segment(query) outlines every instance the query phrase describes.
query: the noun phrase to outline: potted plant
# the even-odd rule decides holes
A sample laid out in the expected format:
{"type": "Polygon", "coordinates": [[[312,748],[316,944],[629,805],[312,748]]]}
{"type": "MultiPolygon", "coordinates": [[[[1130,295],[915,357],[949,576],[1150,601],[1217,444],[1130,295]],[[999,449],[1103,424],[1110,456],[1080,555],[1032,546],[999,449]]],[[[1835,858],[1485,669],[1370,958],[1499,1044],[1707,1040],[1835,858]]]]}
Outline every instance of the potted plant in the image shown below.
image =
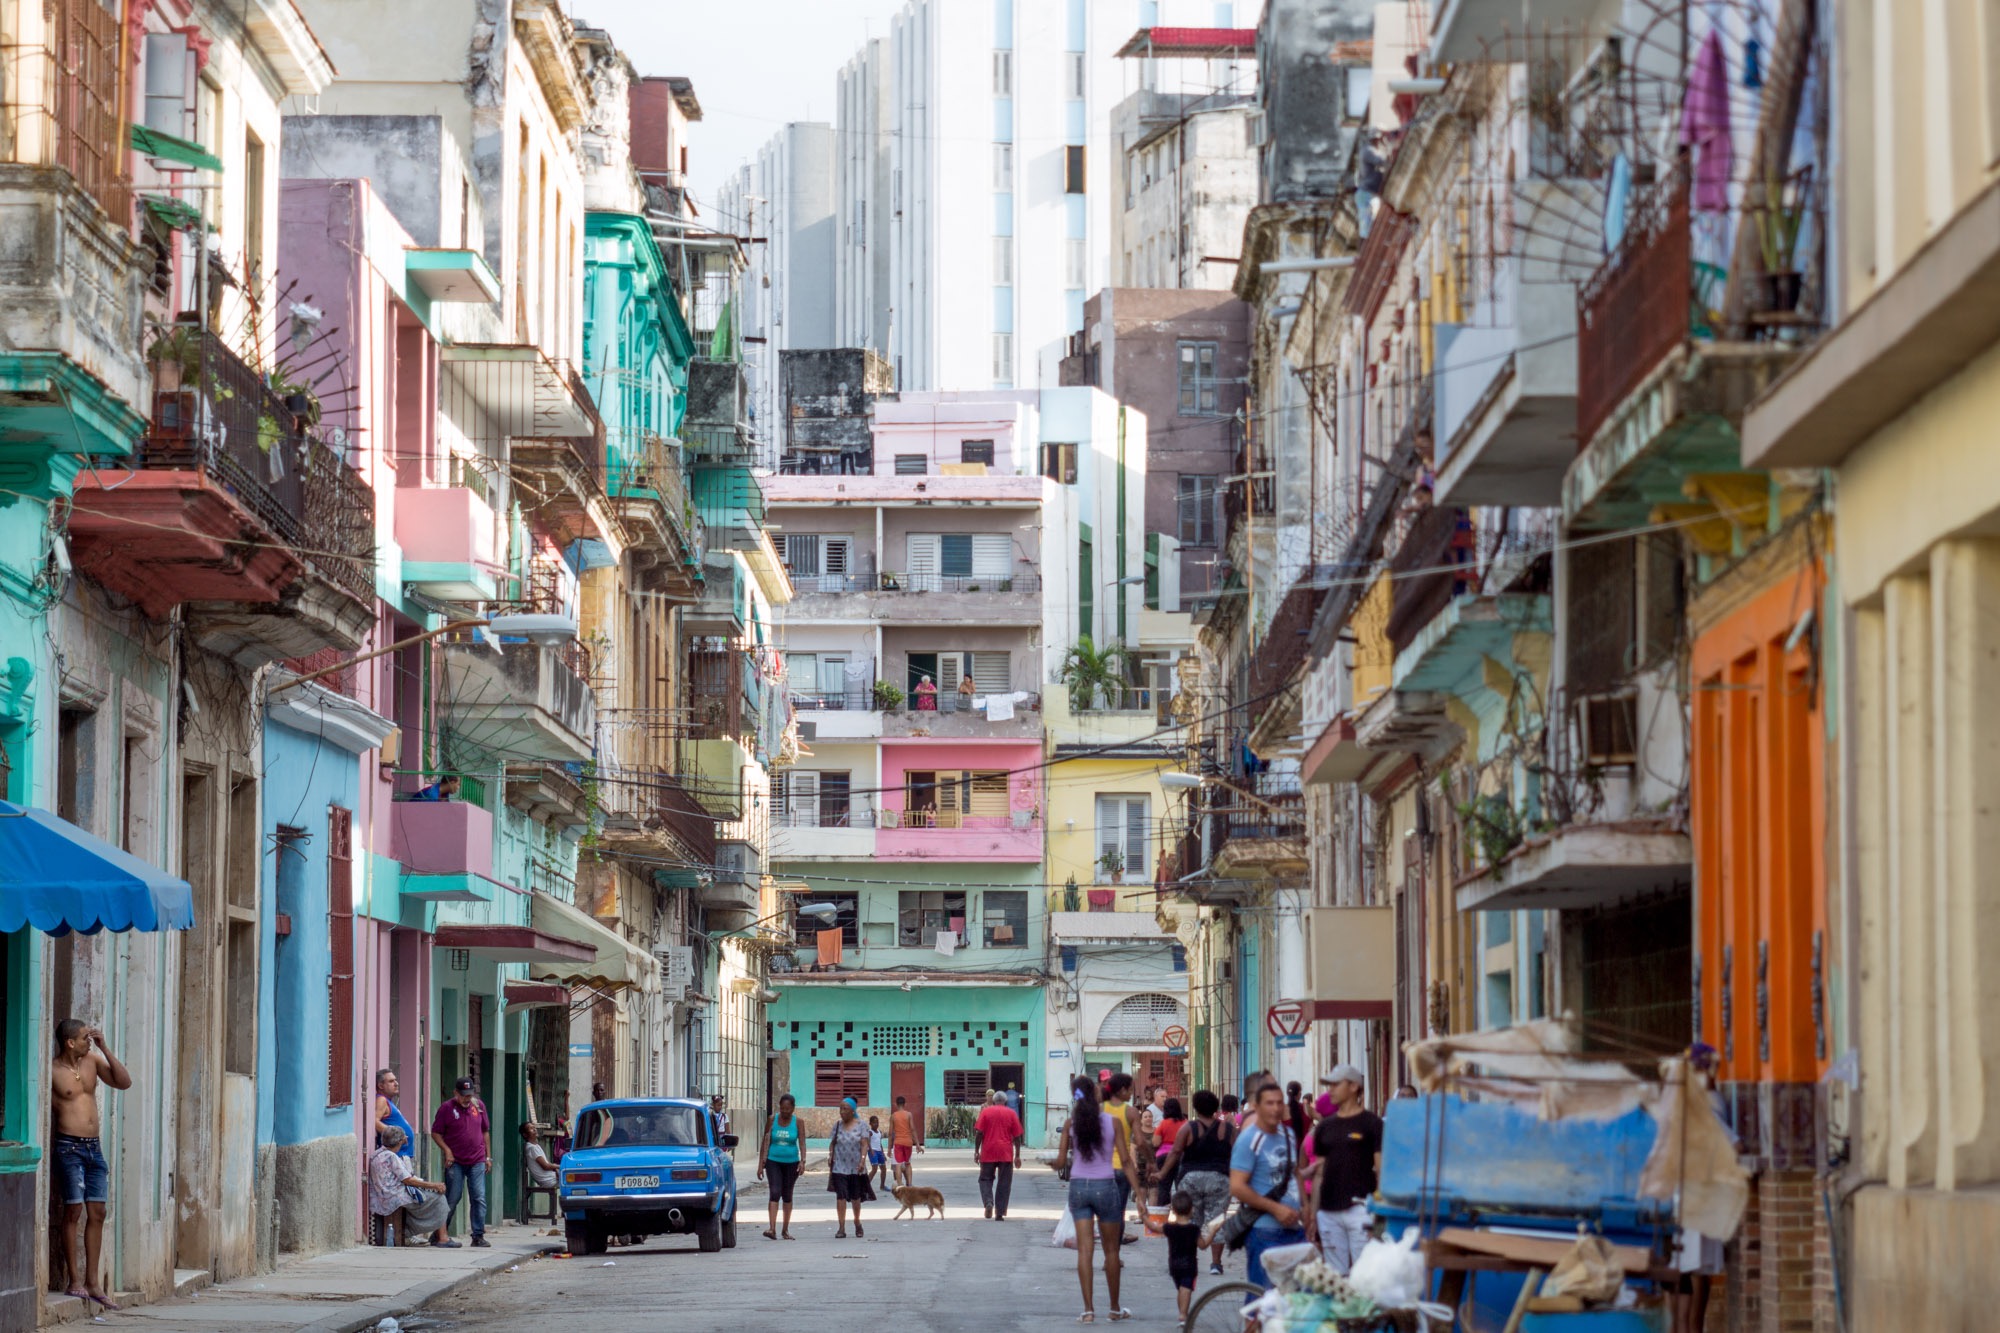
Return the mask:
{"type": "Polygon", "coordinates": [[[1083,635],[1065,657],[1057,678],[1069,687],[1073,710],[1082,711],[1090,709],[1098,698],[1112,696],[1124,683],[1130,653],[1116,641],[1098,650],[1090,636],[1083,635]]]}
{"type": "Polygon", "coordinates": [[[887,712],[898,711],[905,699],[905,692],[888,681],[878,680],[873,685],[873,700],[876,709],[887,712]]]}
{"type": "Polygon", "coordinates": [[[1125,867],[1124,859],[1121,852],[1114,848],[1107,851],[1097,859],[1097,864],[1113,884],[1122,884],[1125,867]]]}
{"type": "Polygon", "coordinates": [[[1796,266],[1796,248],[1806,215],[1806,201],[1809,196],[1810,172],[1809,167],[1796,174],[1788,184],[1770,176],[1765,181],[1765,206],[1761,213],[1759,234],[1764,270],[1763,277],[1767,309],[1776,312],[1788,313],[1796,310],[1802,293],[1803,276],[1796,266]]]}

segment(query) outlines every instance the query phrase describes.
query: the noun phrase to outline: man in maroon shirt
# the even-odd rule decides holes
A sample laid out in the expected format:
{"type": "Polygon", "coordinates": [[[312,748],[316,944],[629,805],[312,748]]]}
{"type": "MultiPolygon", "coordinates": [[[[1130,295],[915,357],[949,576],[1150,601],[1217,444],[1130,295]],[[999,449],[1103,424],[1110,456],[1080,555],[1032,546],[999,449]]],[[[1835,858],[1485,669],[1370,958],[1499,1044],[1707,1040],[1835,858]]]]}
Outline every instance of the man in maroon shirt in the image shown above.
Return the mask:
{"type": "Polygon", "coordinates": [[[1018,1115],[1008,1106],[1000,1093],[989,1092],[988,1101],[975,1118],[975,1135],[978,1141],[979,1181],[986,1216],[993,1220],[1004,1220],[1011,1193],[1012,1174],[1019,1165],[1024,1128],[1018,1115]]]}
{"type": "MultiPolygon", "coordinates": [[[[487,1209],[487,1168],[491,1155],[491,1123],[486,1109],[475,1093],[475,1081],[470,1078],[460,1078],[455,1085],[455,1096],[439,1106],[430,1128],[430,1136],[443,1153],[448,1216],[455,1211],[462,1195],[470,1192],[471,1244],[475,1247],[491,1247],[485,1236],[487,1209]]],[[[446,1248],[456,1248],[459,1242],[448,1240],[441,1243],[446,1248]]]]}

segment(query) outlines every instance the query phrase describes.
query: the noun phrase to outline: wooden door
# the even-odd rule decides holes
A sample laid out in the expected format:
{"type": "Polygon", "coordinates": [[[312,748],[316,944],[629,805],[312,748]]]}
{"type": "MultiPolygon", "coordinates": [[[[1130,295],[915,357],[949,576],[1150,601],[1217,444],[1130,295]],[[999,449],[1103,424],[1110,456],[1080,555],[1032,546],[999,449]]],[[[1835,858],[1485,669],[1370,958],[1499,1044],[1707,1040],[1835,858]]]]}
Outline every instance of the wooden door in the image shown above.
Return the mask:
{"type": "Polygon", "coordinates": [[[892,1066],[891,1093],[890,1104],[893,1112],[896,1097],[907,1099],[905,1108],[912,1116],[915,1140],[919,1143],[925,1142],[925,1114],[924,1109],[925,1065],[920,1062],[897,1062],[892,1066]]]}

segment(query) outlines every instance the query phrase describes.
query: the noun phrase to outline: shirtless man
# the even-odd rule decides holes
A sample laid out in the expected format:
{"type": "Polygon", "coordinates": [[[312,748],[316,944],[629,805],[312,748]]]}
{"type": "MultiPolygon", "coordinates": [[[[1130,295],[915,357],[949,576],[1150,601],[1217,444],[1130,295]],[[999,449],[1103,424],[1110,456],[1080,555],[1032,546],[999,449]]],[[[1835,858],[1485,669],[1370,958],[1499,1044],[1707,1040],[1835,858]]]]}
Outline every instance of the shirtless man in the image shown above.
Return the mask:
{"type": "Polygon", "coordinates": [[[54,1127],[53,1155],[63,1202],[63,1239],[70,1278],[68,1293],[114,1310],[121,1308],[105,1294],[99,1282],[101,1242],[107,1203],[108,1167],[99,1143],[100,1113],[96,1092],[101,1082],[116,1090],[130,1089],[133,1081],[128,1071],[109,1050],[102,1032],[79,1019],[67,1018],[56,1027],[57,1049],[52,1072],[54,1127]],[[78,1224],[83,1222],[82,1254],[79,1250],[78,1224]]]}

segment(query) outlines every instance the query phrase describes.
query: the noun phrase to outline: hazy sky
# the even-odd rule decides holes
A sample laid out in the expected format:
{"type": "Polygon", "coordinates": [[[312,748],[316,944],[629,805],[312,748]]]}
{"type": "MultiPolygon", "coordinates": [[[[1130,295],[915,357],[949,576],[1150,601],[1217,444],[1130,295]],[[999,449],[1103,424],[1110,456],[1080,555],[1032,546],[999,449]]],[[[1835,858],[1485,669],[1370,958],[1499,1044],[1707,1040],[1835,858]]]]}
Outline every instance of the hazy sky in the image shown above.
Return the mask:
{"type": "Polygon", "coordinates": [[[724,176],[759,149],[786,121],[832,120],[836,72],[871,35],[884,35],[900,0],[597,0],[566,0],[564,7],[577,22],[606,29],[642,75],[681,75],[691,78],[705,117],[694,129],[689,168],[697,200],[705,212],[724,176]]]}

